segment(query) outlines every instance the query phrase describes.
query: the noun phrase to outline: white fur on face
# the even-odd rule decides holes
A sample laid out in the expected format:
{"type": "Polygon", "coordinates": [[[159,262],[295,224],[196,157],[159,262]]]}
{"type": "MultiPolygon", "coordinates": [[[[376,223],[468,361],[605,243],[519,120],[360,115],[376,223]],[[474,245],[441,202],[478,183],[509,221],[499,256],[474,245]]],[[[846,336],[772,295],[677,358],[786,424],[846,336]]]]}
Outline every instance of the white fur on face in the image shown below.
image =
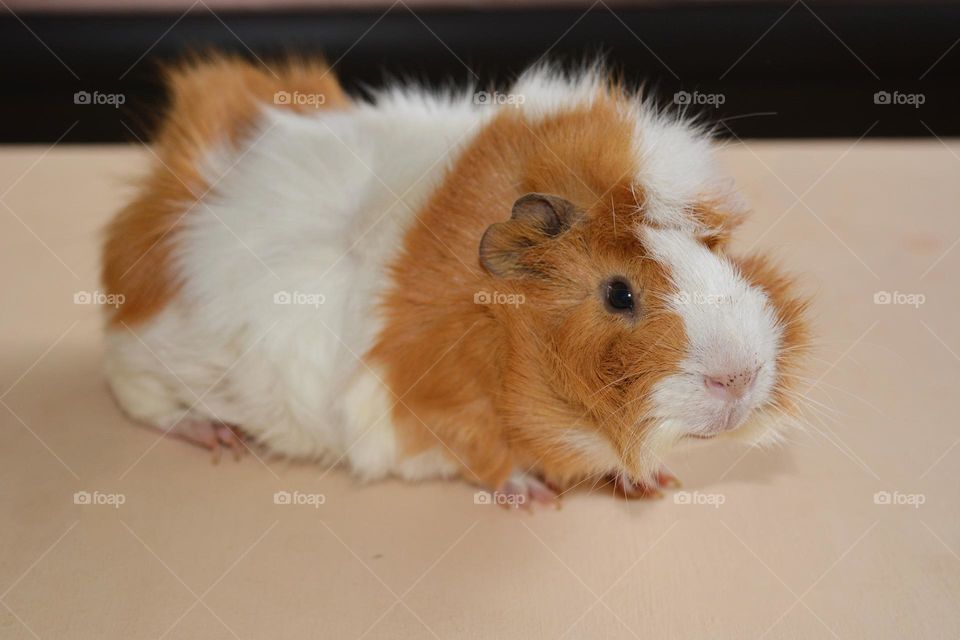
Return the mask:
{"type": "Polygon", "coordinates": [[[659,229],[643,226],[638,233],[651,257],[667,269],[675,291],[666,301],[669,309],[681,316],[688,340],[686,356],[680,363],[680,370],[659,382],[653,393],[653,415],[660,423],[661,435],[679,438],[686,434],[711,435],[736,427],[755,409],[769,400],[777,378],[776,362],[782,331],[764,292],[748,283],[729,260],[715,254],[687,233],[674,229],[659,229]],[[738,371],[757,371],[755,385],[740,400],[728,401],[712,396],[705,387],[704,376],[724,376],[738,371]]]}
{"type": "Polygon", "coordinates": [[[637,109],[635,116],[634,146],[639,169],[636,181],[643,186],[645,196],[644,215],[649,222],[661,227],[678,228],[692,233],[698,226],[688,210],[705,191],[720,193],[718,186],[719,175],[715,166],[710,139],[694,128],[690,123],[670,117],[653,108],[637,109]]]}

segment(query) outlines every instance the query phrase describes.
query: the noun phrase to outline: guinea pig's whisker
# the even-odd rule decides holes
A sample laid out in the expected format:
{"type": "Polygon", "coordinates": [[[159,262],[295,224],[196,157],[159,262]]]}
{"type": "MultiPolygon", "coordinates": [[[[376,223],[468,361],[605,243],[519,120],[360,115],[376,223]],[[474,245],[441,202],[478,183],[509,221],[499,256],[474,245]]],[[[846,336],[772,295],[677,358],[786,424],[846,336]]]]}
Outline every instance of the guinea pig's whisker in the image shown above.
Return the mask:
{"type": "MultiPolygon", "coordinates": [[[[827,386],[822,381],[818,381],[801,375],[784,372],[780,372],[779,376],[785,379],[797,380],[807,385],[803,392],[805,394],[822,385],[827,386]]],[[[831,400],[833,400],[828,391],[824,389],[819,389],[831,400]]],[[[800,392],[796,389],[791,389],[793,392],[800,392]]]]}
{"type": "MultiPolygon", "coordinates": [[[[809,384],[807,391],[808,392],[815,387],[824,387],[844,394],[849,397],[862,403],[875,411],[879,414],[883,414],[882,410],[874,404],[862,397],[843,388],[821,380],[814,380],[810,378],[793,374],[780,374],[786,377],[796,379],[809,384]]],[[[833,407],[822,405],[826,408],[846,416],[833,407]]],[[[824,389],[823,393],[832,400],[832,396],[824,389]]]]}
{"type": "Polygon", "coordinates": [[[832,421],[835,425],[839,425],[839,421],[834,417],[824,413],[810,402],[810,399],[804,396],[794,398],[802,414],[816,420],[821,426],[830,431],[828,426],[826,420],[832,421]]]}
{"type": "MultiPolygon", "coordinates": [[[[789,414],[780,407],[772,403],[763,406],[763,411],[771,411],[779,415],[779,417],[770,418],[775,422],[778,422],[799,427],[803,431],[805,424],[799,415],[789,414]]],[[[801,410],[799,406],[797,410],[801,410]]]]}
{"type": "Polygon", "coordinates": [[[825,412],[821,409],[812,404],[808,403],[805,407],[820,419],[819,420],[826,426],[827,421],[834,425],[838,426],[841,424],[840,419],[825,412]]]}
{"type": "Polygon", "coordinates": [[[558,493],[556,497],[559,498],[594,478],[596,478],[590,490],[591,492],[596,486],[597,481],[601,478],[604,472],[602,470],[591,474],[586,475],[582,480],[558,493]]]}
{"type": "MultiPolygon", "coordinates": [[[[848,415],[837,409],[812,398],[808,395],[803,395],[798,392],[794,391],[791,397],[792,399],[797,400],[802,398],[805,403],[809,404],[812,408],[816,408],[822,415],[829,416],[831,419],[836,420],[849,417],[848,415]]],[[[833,402],[833,397],[829,399],[833,402]]]]}
{"type": "Polygon", "coordinates": [[[639,377],[640,374],[631,373],[623,376],[608,383],[593,393],[591,394],[590,398],[592,398],[611,387],[630,378],[639,377]]]}
{"type": "Polygon", "coordinates": [[[822,427],[822,430],[816,426],[813,421],[808,421],[807,423],[814,432],[838,448],[844,451],[849,449],[840,439],[833,434],[833,431],[822,419],[815,415],[813,415],[814,420],[822,427]]]}
{"type": "MultiPolygon", "coordinates": [[[[807,352],[815,348],[818,348],[816,345],[811,345],[803,344],[805,345],[800,345],[788,347],[781,347],[779,350],[780,353],[787,353],[799,351],[803,352],[807,352]]],[[[823,348],[822,346],[819,348],[823,348]]]]}

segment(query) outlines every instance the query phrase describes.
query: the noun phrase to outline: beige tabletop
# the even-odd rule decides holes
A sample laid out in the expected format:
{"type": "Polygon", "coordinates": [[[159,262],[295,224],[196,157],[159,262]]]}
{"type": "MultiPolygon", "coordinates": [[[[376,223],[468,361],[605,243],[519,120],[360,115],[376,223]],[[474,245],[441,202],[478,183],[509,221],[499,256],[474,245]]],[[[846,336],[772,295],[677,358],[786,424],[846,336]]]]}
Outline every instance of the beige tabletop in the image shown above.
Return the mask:
{"type": "Polygon", "coordinates": [[[783,448],[767,451],[702,446],[669,459],[685,488],[658,501],[621,502],[603,493],[576,492],[565,497],[562,510],[518,513],[474,502],[474,488],[460,483],[356,485],[343,471],[250,456],[212,466],[209,453],[129,423],[112,403],[100,371],[101,341],[96,295],[98,231],[130,192],[126,180],[144,168],[148,154],[132,147],[5,148],[0,156],[0,638],[712,638],[958,638],[960,634],[960,295],[960,143],[847,141],[753,143],[728,145],[722,156],[757,212],[740,235],[741,249],[755,245],[775,254],[814,292],[818,350],[803,388],[810,400],[802,430],[783,448]],[[298,504],[275,504],[278,491],[296,492],[298,504]]]}

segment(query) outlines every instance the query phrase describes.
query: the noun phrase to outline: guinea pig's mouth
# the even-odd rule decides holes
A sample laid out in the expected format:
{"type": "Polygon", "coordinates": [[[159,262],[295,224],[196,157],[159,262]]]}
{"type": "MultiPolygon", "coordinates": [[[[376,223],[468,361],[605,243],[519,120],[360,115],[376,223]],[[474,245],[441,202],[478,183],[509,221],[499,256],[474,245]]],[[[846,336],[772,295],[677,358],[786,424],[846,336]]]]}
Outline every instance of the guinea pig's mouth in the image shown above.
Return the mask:
{"type": "Polygon", "coordinates": [[[724,407],[722,412],[709,421],[707,425],[698,428],[687,433],[686,437],[703,440],[712,439],[724,434],[734,431],[744,423],[747,416],[751,413],[752,407],[747,407],[733,405],[724,407]]]}
{"type": "Polygon", "coordinates": [[[708,426],[688,431],[682,435],[681,440],[692,441],[703,441],[716,439],[737,441],[752,444],[778,441],[777,434],[790,419],[772,403],[768,402],[752,406],[747,410],[723,416],[708,426]]]}

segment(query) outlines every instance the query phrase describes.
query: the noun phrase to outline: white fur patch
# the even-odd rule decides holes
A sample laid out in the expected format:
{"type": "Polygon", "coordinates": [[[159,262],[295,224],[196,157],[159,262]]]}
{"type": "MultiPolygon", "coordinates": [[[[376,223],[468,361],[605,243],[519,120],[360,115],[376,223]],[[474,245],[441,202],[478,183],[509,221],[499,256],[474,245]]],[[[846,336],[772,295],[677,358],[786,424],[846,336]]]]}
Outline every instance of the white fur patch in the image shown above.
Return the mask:
{"type": "Polygon", "coordinates": [[[525,72],[508,92],[507,100],[512,98],[528,119],[535,120],[541,119],[560,112],[589,106],[602,94],[606,85],[605,78],[598,66],[588,67],[575,74],[566,73],[557,67],[546,65],[541,65],[525,72]],[[518,97],[522,102],[517,103],[518,97]]]}
{"type": "Polygon", "coordinates": [[[561,440],[562,446],[575,450],[582,457],[590,460],[591,464],[597,468],[615,470],[622,466],[621,460],[613,446],[607,439],[596,433],[583,430],[568,430],[563,433],[561,440]]]}
{"type": "Polygon", "coordinates": [[[720,193],[718,171],[715,164],[711,142],[705,132],[697,129],[691,124],[659,111],[651,105],[635,106],[633,115],[635,123],[634,142],[638,167],[637,182],[643,188],[645,196],[644,211],[646,219],[657,226],[680,229],[692,232],[698,230],[689,210],[700,200],[720,193]]]}
{"type": "Polygon", "coordinates": [[[470,102],[397,89],[382,93],[378,105],[363,104],[346,111],[321,111],[305,116],[266,107],[244,150],[212,149],[201,169],[213,186],[204,199],[185,214],[172,259],[182,286],[176,302],[131,334],[124,329],[111,330],[108,342],[108,374],[120,400],[130,415],[162,427],[188,410],[197,418],[221,419],[235,424],[275,452],[300,458],[344,459],[359,476],[373,478],[395,472],[409,478],[450,474],[455,467],[441,452],[428,451],[405,461],[398,452],[389,411],[391,394],[358,359],[368,352],[383,324],[375,309],[389,283],[384,268],[397,252],[404,232],[449,167],[480,128],[483,118],[470,102]]]}
{"type": "Polygon", "coordinates": [[[435,477],[449,477],[455,475],[460,468],[454,459],[446,455],[444,448],[441,444],[415,455],[405,457],[400,450],[395,429],[391,417],[391,410],[397,400],[383,381],[382,373],[364,369],[358,373],[357,380],[351,384],[344,398],[344,413],[350,417],[351,428],[343,434],[345,440],[340,444],[350,468],[360,477],[367,480],[381,478],[393,473],[406,480],[418,480],[435,477]]]}
{"type": "Polygon", "coordinates": [[[638,233],[651,257],[666,266],[676,292],[666,301],[669,308],[681,317],[687,336],[688,350],[678,373],[667,377],[658,384],[654,393],[654,413],[663,422],[659,428],[677,437],[687,433],[709,434],[717,430],[718,423],[737,424],[753,409],[761,405],[769,398],[776,380],[776,359],[782,331],[763,291],[749,284],[728,260],[711,252],[694,238],[678,230],[643,227],[638,233]],[[730,403],[711,396],[704,385],[704,376],[721,376],[746,370],[757,371],[754,387],[740,400],[730,403]]]}

